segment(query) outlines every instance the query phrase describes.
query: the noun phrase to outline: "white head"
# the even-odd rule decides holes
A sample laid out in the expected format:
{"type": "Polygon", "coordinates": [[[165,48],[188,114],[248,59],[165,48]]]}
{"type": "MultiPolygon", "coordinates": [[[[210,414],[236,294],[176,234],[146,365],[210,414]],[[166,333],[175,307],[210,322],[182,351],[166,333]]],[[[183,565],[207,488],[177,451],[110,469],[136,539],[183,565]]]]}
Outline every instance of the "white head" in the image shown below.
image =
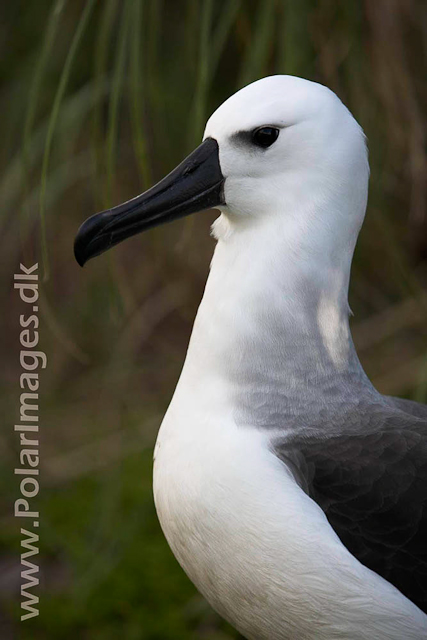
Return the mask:
{"type": "Polygon", "coordinates": [[[365,212],[369,171],[365,139],[361,128],[335,94],[322,85],[291,76],[273,76],[257,81],[238,92],[221,105],[208,121],[203,143],[163,180],[143,194],[119,206],[91,217],[80,228],[75,244],[76,257],[80,264],[136,233],[166,221],[217,206],[223,213],[214,225],[214,234],[219,240],[204,298],[196,323],[199,327],[197,345],[205,344],[206,359],[216,348],[218,364],[231,368],[231,356],[240,364],[241,354],[256,351],[247,361],[252,367],[256,361],[263,367],[265,353],[269,350],[278,357],[277,369],[283,373],[283,361],[300,361],[305,372],[309,356],[317,368],[324,366],[325,359],[345,368],[350,350],[347,293],[352,253],[365,212]],[[277,350],[278,345],[286,350],[285,355],[277,350]]]}
{"type": "Polygon", "coordinates": [[[322,85],[292,76],[271,76],[255,82],[239,91],[223,103],[208,120],[204,136],[217,139],[221,169],[225,178],[224,191],[226,204],[219,208],[227,218],[214,227],[215,236],[237,228],[244,222],[258,226],[264,221],[274,218],[276,227],[288,233],[289,239],[322,251],[330,245],[344,244],[346,252],[352,252],[365,212],[369,171],[365,138],[362,130],[348,110],[333,92],[322,85]],[[278,129],[277,139],[267,148],[257,146],[253,133],[262,127],[278,129]]]}
{"type": "Polygon", "coordinates": [[[322,85],[292,76],[272,76],[257,81],[233,95],[217,109],[207,122],[204,137],[216,139],[219,149],[219,162],[224,179],[224,203],[219,208],[222,214],[212,227],[218,242],[205,297],[214,301],[207,309],[206,325],[215,323],[215,300],[231,306],[226,321],[216,323],[222,327],[237,323],[236,336],[249,335],[243,351],[248,353],[248,344],[254,344],[260,327],[265,328],[259,354],[267,351],[267,335],[283,337],[273,342],[272,354],[279,344],[284,345],[283,330],[292,338],[296,352],[287,344],[286,356],[280,355],[278,369],[283,372],[283,363],[288,357],[294,364],[298,358],[306,365],[310,353],[315,363],[323,362],[322,351],[336,367],[347,367],[351,349],[349,336],[347,295],[353,251],[366,209],[369,169],[365,137],[361,128],[348,110],[334,93],[322,85]],[[257,131],[270,128],[257,139],[257,131]]]}
{"type": "Polygon", "coordinates": [[[210,118],[205,129],[204,142],[166,178],[143,194],[119,206],[91,217],[80,229],[75,244],[76,257],[81,264],[135,233],[180,216],[216,206],[225,214],[214,230],[215,235],[225,237],[231,232],[250,227],[259,230],[266,225],[274,225],[276,234],[286,236],[290,250],[307,257],[307,253],[336,253],[340,245],[350,257],[365,212],[369,171],[365,141],[362,130],[335,94],[322,85],[292,76],[272,76],[257,81],[239,91],[222,104],[210,118]],[[265,136],[265,128],[269,128],[271,137],[265,136]],[[264,141],[264,147],[257,144],[264,141]]]}

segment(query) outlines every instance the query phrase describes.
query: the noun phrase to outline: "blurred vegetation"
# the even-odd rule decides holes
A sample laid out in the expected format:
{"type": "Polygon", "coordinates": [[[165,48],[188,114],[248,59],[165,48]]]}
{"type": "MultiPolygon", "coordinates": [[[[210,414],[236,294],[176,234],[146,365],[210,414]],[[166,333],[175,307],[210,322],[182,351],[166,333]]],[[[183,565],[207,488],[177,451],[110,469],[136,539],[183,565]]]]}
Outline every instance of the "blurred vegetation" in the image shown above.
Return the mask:
{"type": "Polygon", "coordinates": [[[424,0],[389,0],[334,2],[330,0],[102,0],[41,0],[34,2],[14,1],[0,6],[1,147],[0,156],[2,332],[2,410],[5,417],[0,440],[2,499],[0,548],[1,638],[47,639],[61,638],[144,640],[224,640],[238,637],[204,602],[174,560],[157,523],[151,492],[151,456],[157,430],[179,374],[196,309],[201,296],[213,247],[208,228],[216,214],[205,213],[134,238],[81,270],[74,261],[72,246],[77,227],[91,213],[134,196],[174,167],[200,140],[206,118],[226,97],[248,82],[271,73],[289,73],[320,81],[338,93],[364,128],[369,140],[372,173],[368,214],[356,252],[350,296],[355,340],[366,370],[381,391],[427,401],[427,309],[426,86],[427,14],[424,0]],[[38,259],[45,279],[41,287],[41,345],[50,360],[41,380],[41,491],[37,504],[41,513],[41,617],[19,623],[19,523],[10,516],[19,488],[12,470],[17,464],[17,440],[13,428],[19,406],[19,315],[23,309],[11,282],[20,262],[31,264],[38,259]]]}

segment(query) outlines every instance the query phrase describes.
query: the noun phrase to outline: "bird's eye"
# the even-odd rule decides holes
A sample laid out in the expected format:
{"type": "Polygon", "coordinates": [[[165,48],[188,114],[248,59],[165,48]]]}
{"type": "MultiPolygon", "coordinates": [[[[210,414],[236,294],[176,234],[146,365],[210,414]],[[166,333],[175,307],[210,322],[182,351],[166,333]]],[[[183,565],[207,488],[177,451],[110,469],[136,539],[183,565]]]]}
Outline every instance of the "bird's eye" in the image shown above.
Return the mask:
{"type": "Polygon", "coordinates": [[[253,143],[260,147],[266,148],[272,145],[277,139],[279,135],[279,129],[272,127],[260,127],[253,132],[252,137],[253,143]]]}

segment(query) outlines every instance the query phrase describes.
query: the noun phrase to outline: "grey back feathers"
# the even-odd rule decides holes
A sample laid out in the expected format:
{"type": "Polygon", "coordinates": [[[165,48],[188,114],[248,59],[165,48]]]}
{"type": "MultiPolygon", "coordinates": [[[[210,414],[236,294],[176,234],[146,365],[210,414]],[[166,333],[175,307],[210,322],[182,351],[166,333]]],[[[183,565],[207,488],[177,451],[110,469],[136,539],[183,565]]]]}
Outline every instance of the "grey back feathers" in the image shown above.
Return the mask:
{"type": "Polygon", "coordinates": [[[302,432],[275,439],[274,448],[278,456],[292,469],[299,484],[323,509],[331,525],[347,549],[362,563],[389,581],[423,610],[427,612],[427,406],[413,402],[378,395],[377,402],[362,401],[341,413],[342,424],[340,432],[302,432]]]}

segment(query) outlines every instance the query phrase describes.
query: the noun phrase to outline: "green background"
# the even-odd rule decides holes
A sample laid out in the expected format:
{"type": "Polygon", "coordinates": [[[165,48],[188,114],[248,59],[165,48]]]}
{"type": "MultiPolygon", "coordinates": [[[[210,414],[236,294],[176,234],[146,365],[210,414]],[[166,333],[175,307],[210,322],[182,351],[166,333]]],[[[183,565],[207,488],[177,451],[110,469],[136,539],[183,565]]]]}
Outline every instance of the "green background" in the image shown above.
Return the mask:
{"type": "Polygon", "coordinates": [[[0,159],[2,375],[0,578],[1,638],[43,639],[224,640],[239,636],[206,605],[175,561],[161,533],[154,510],[151,485],[152,452],[157,430],[178,377],[214,245],[208,231],[216,213],[207,212],[133,238],[81,270],[74,261],[72,246],[77,228],[89,214],[135,196],[175,166],[200,141],[207,116],[231,93],[256,78],[275,73],[289,73],[320,81],[338,93],[364,128],[369,141],[371,169],[369,210],[356,252],[350,294],[354,338],[366,370],[380,391],[427,401],[427,312],[426,83],[427,19],[425,2],[415,0],[335,1],[294,0],[228,1],[91,0],[27,1],[3,2],[0,11],[1,144],[0,159]],[[19,522],[10,515],[20,487],[12,471],[17,462],[18,444],[13,428],[19,409],[19,316],[23,307],[11,284],[21,261],[28,265],[38,260],[43,280],[40,289],[41,347],[49,357],[40,390],[41,490],[36,504],[41,513],[41,552],[40,617],[20,624],[19,522]]]}

